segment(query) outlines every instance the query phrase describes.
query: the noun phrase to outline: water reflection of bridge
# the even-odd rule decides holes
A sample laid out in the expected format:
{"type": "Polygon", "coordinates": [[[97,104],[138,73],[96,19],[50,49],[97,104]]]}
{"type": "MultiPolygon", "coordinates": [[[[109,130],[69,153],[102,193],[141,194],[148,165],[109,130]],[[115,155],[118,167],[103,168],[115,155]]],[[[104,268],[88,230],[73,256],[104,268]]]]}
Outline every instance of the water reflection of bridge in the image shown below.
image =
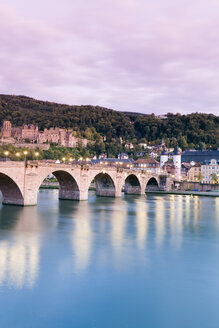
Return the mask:
{"type": "Polygon", "coordinates": [[[36,212],[31,208],[27,208],[23,209],[18,207],[11,208],[12,210],[8,207],[2,207],[0,210],[0,229],[4,229],[7,226],[7,234],[2,232],[0,243],[0,286],[4,285],[15,288],[24,288],[22,287],[32,288],[35,284],[38,274],[40,261],[39,254],[40,244],[38,235],[36,232],[40,229],[39,225],[40,223],[36,212]],[[10,228],[10,238],[8,232],[10,228]]]}
{"type": "MultiPolygon", "coordinates": [[[[147,256],[154,247],[158,252],[164,247],[169,247],[177,252],[181,247],[184,239],[189,231],[194,231],[197,235],[202,233],[202,229],[199,220],[203,220],[204,214],[207,210],[204,206],[203,199],[199,197],[192,198],[188,196],[176,195],[167,195],[166,197],[158,196],[149,196],[146,200],[141,196],[132,197],[128,196],[122,199],[117,199],[95,202],[95,207],[93,213],[89,203],[83,204],[79,204],[77,208],[75,224],[72,234],[71,239],[74,256],[74,269],[80,271],[86,270],[91,265],[105,265],[109,256],[112,262],[120,270],[125,269],[125,265],[129,262],[128,258],[130,257],[134,249],[139,249],[139,256],[142,256],[142,260],[147,262],[147,256]],[[110,244],[110,248],[105,246],[110,244]],[[99,238],[100,234],[103,238],[99,238]]],[[[217,211],[219,203],[216,198],[210,200],[212,203],[212,210],[217,211]]]]}
{"type": "Polygon", "coordinates": [[[90,165],[60,164],[51,164],[38,161],[34,161],[26,163],[22,162],[0,162],[0,189],[3,195],[3,203],[21,205],[33,205],[37,204],[37,197],[39,188],[43,181],[49,174],[53,174],[57,179],[59,183],[59,199],[84,200],[88,200],[88,190],[91,183],[95,180],[96,186],[96,194],[100,196],[121,197],[123,187],[126,194],[144,194],[146,190],[170,190],[172,182],[170,175],[163,174],[156,174],[144,169],[138,169],[94,166],[90,165]]]}
{"type": "MultiPolygon", "coordinates": [[[[57,202],[54,196],[55,191],[41,191],[40,196],[40,207],[17,207],[1,206],[0,211],[0,227],[1,231],[0,250],[0,285],[6,285],[15,288],[27,287],[32,288],[36,283],[44,253],[48,254],[48,247],[55,261],[56,267],[52,267],[50,271],[57,270],[62,265],[64,273],[69,270],[80,273],[87,270],[91,265],[106,266],[110,257],[110,263],[120,270],[125,270],[133,255],[133,250],[138,249],[138,255],[146,266],[150,258],[151,249],[159,250],[168,245],[177,252],[189,231],[194,231],[196,236],[202,236],[203,228],[200,222],[207,214],[209,210],[205,205],[203,198],[177,195],[169,195],[165,197],[157,196],[150,196],[146,198],[139,196],[126,196],[121,199],[101,199],[91,195],[90,202],[57,202]],[[66,252],[56,250],[50,240],[50,232],[53,236],[55,231],[63,228],[67,223],[67,229],[62,241],[70,251],[67,260],[63,262],[66,252]],[[41,240],[41,232],[48,237],[41,240]],[[52,207],[47,207],[48,200],[52,203],[52,207]]],[[[215,216],[219,208],[219,198],[210,198],[211,208],[215,216]]],[[[214,225],[219,229],[217,220],[214,225]]]]}

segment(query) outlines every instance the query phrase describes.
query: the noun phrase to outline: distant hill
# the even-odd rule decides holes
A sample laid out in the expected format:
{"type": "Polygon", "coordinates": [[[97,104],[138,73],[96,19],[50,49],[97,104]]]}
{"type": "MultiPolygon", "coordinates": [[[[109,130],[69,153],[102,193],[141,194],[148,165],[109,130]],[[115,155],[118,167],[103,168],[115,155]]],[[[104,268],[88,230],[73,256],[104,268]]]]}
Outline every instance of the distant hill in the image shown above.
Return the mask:
{"type": "Polygon", "coordinates": [[[202,114],[196,113],[187,115],[173,114],[168,113],[166,119],[159,118],[154,115],[149,115],[137,113],[121,112],[97,106],[86,105],[80,106],[73,105],[73,106],[37,100],[24,96],[0,95],[0,124],[6,119],[11,121],[14,126],[20,126],[24,123],[37,123],[41,129],[57,126],[60,127],[72,128],[80,133],[84,136],[85,131],[90,129],[92,134],[95,131],[101,135],[106,137],[109,142],[120,137],[125,141],[145,140],[147,142],[159,142],[164,137],[168,146],[172,146],[177,143],[184,149],[190,147],[203,148],[212,146],[215,150],[219,145],[219,117],[212,114],[202,114]]]}

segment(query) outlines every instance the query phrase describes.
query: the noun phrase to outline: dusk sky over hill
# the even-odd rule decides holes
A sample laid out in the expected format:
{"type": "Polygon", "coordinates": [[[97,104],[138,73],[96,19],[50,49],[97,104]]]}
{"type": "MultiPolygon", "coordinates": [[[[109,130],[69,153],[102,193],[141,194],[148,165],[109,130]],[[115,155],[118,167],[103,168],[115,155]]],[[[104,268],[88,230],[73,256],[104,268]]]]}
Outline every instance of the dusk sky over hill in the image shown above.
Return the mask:
{"type": "Polygon", "coordinates": [[[3,0],[0,5],[0,67],[0,93],[25,95],[40,99],[69,104],[88,104],[104,106],[118,110],[160,114],[168,112],[178,112],[182,113],[199,112],[218,113],[219,99],[219,0],[192,0],[156,0],[152,1],[140,0],[34,0],[3,0]]]}

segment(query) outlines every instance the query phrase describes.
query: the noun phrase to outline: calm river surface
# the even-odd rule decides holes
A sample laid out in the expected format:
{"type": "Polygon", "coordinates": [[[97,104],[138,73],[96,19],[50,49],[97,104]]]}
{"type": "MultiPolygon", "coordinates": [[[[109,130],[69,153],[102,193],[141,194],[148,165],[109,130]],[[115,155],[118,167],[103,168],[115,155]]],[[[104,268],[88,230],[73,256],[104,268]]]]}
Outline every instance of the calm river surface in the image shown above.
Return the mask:
{"type": "Polygon", "coordinates": [[[88,201],[77,202],[71,201],[58,201],[57,190],[39,191],[39,204],[35,207],[0,206],[0,328],[48,328],[52,327],[99,328],[211,328],[219,328],[219,198],[173,195],[125,196],[121,199],[105,198],[96,198],[95,194],[91,193],[88,201]]]}

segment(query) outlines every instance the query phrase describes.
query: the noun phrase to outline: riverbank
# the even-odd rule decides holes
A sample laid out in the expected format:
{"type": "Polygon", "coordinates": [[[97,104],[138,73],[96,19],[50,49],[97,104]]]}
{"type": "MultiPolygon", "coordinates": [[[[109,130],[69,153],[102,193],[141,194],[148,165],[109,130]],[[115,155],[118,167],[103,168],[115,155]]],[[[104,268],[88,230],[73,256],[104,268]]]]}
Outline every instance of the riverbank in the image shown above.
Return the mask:
{"type": "MultiPolygon", "coordinates": [[[[207,192],[201,191],[189,191],[177,190],[165,191],[161,191],[157,190],[159,191],[146,191],[146,194],[170,194],[183,195],[202,196],[215,197],[219,197],[219,191],[211,191],[207,192]]],[[[41,184],[40,189],[59,189],[59,184],[53,183],[55,184],[48,184],[42,185],[41,184]]],[[[96,190],[95,186],[93,186],[91,185],[89,189],[90,190],[96,190]]]]}
{"type": "Polygon", "coordinates": [[[218,192],[216,191],[203,192],[201,191],[190,191],[176,190],[172,190],[170,191],[146,191],[146,194],[166,194],[183,195],[200,196],[217,197],[219,197],[219,190],[218,192]]]}
{"type": "MultiPolygon", "coordinates": [[[[41,184],[40,189],[59,189],[59,184],[47,184],[49,185],[45,184],[47,185],[42,185],[41,184]]],[[[90,186],[89,190],[96,190],[95,186],[90,186]]]]}
{"type": "Polygon", "coordinates": [[[40,189],[59,189],[59,184],[42,184],[40,187],[40,189]]]}

